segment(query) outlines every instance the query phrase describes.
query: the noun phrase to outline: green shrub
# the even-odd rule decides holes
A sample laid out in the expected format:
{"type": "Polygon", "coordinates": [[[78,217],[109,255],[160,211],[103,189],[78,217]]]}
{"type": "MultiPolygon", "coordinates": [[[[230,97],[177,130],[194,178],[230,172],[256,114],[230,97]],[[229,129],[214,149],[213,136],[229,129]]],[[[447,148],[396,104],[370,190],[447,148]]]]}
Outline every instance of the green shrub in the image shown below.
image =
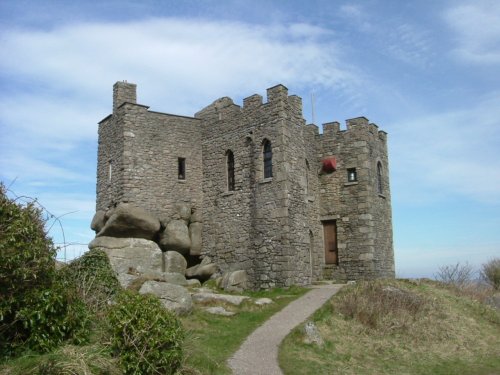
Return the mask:
{"type": "Polygon", "coordinates": [[[111,267],[107,256],[102,250],[94,249],[87,252],[79,258],[73,261],[59,271],[61,278],[74,286],[78,294],[92,312],[97,314],[102,312],[107,308],[108,303],[117,292],[121,289],[115,273],[111,267]]]}
{"type": "Polygon", "coordinates": [[[487,283],[492,286],[496,291],[500,290],[500,258],[496,258],[490,260],[486,263],[482,265],[480,273],[481,278],[487,283]]]}
{"type": "Polygon", "coordinates": [[[45,221],[40,210],[34,201],[23,206],[7,197],[5,187],[0,183],[0,356],[14,355],[25,349],[30,349],[43,352],[50,350],[66,339],[72,339],[77,342],[84,339],[87,319],[85,309],[71,287],[56,278],[55,263],[56,250],[45,230],[45,221]]]}
{"type": "Polygon", "coordinates": [[[124,291],[117,296],[116,303],[109,311],[109,322],[111,334],[111,348],[114,354],[118,356],[123,370],[125,374],[173,374],[180,367],[183,355],[181,346],[184,338],[184,330],[175,315],[164,308],[156,297],[149,295],[140,295],[131,291],[124,291]]]}
{"type": "Polygon", "coordinates": [[[34,292],[25,298],[25,304],[18,312],[16,316],[22,326],[17,333],[22,333],[26,340],[21,344],[25,347],[38,352],[49,352],[66,340],[70,340],[75,344],[80,344],[86,341],[89,323],[89,316],[85,306],[73,289],[67,288],[62,284],[55,284],[49,289],[42,289],[34,292]]]}
{"type": "Polygon", "coordinates": [[[13,300],[35,289],[42,288],[50,285],[55,271],[55,262],[56,250],[50,238],[47,237],[44,227],[45,223],[40,209],[36,207],[35,203],[30,203],[24,206],[15,202],[7,197],[5,187],[0,183],[0,287],[1,303],[0,318],[9,313],[9,306],[13,300]]]}

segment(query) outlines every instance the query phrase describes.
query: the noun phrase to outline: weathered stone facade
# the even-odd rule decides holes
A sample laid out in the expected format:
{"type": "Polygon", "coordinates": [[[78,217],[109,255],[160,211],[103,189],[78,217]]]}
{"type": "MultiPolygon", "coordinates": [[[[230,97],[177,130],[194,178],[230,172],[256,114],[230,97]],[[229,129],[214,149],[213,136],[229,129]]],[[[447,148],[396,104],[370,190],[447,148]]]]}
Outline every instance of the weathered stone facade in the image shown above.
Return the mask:
{"type": "Polygon", "coordinates": [[[315,125],[306,125],[302,115],[302,98],[288,95],[287,87],[278,85],[267,90],[267,102],[258,94],[244,99],[242,108],[226,97],[219,99],[191,117],[179,116],[149,111],[148,107],[136,103],[136,85],[117,81],[113,91],[113,114],[100,121],[97,181],[97,210],[104,210],[120,202],[132,203],[149,211],[158,217],[164,227],[173,220],[184,220],[191,233],[201,233],[202,242],[191,240],[190,256],[209,256],[223,272],[246,270],[251,287],[258,288],[303,284],[325,278],[348,280],[394,276],[391,211],[386,134],[362,117],[347,121],[347,130],[341,130],[338,123],[323,124],[323,135],[315,125]],[[192,208],[192,213],[183,218],[179,211],[178,204],[192,208]],[[264,143],[272,153],[272,161],[264,160],[264,143]],[[272,169],[272,176],[265,178],[264,166],[272,169]]]}

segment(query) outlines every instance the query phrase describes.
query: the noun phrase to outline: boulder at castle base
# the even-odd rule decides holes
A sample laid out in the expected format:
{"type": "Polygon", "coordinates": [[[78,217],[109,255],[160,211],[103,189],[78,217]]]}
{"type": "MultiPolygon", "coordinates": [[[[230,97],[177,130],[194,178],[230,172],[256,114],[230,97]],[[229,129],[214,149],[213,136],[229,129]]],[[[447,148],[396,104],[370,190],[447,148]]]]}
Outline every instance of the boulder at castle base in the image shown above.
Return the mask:
{"type": "Polygon", "coordinates": [[[218,271],[218,266],[214,263],[210,263],[206,264],[199,264],[189,268],[186,271],[186,279],[197,279],[201,282],[204,282],[208,280],[218,271]]]}
{"type": "Polygon", "coordinates": [[[167,251],[163,253],[165,265],[165,272],[170,273],[178,273],[184,275],[186,271],[187,267],[187,262],[185,258],[178,252],[174,251],[167,251]]]}
{"type": "Polygon", "coordinates": [[[167,225],[164,231],[160,234],[159,243],[161,248],[165,251],[176,251],[184,255],[188,255],[191,245],[191,240],[190,240],[188,227],[183,220],[171,220],[167,225]]]}
{"type": "Polygon", "coordinates": [[[241,292],[248,289],[248,276],[246,271],[242,270],[236,270],[238,271],[229,272],[223,275],[220,286],[226,291],[230,291],[241,292]]]}
{"type": "Polygon", "coordinates": [[[191,216],[191,208],[189,204],[185,203],[177,203],[176,206],[176,210],[179,217],[182,220],[187,224],[189,223],[191,216]]]}
{"type": "Polygon", "coordinates": [[[131,238],[142,238],[152,240],[156,237],[160,229],[160,221],[155,217],[145,210],[128,203],[121,203],[116,207],[110,210],[112,212],[105,214],[107,215],[111,214],[103,227],[96,236],[99,237],[106,236],[108,237],[131,238]]]}
{"type": "Polygon", "coordinates": [[[91,229],[95,232],[97,233],[101,231],[104,226],[107,219],[105,217],[106,212],[103,210],[98,210],[95,214],[92,220],[91,225],[91,229]]]}
{"type": "Polygon", "coordinates": [[[140,294],[152,294],[158,297],[164,306],[169,310],[173,311],[178,315],[188,314],[192,309],[193,304],[191,296],[187,290],[182,286],[156,281],[146,281],[142,286],[139,291],[140,294]]]}
{"type": "Polygon", "coordinates": [[[201,255],[202,245],[202,223],[194,222],[196,223],[191,223],[189,227],[189,233],[191,242],[190,253],[191,256],[197,256],[201,255]]]}
{"type": "Polygon", "coordinates": [[[157,273],[162,274],[162,254],[161,250],[155,242],[144,239],[134,238],[96,237],[89,245],[90,249],[98,248],[104,251],[108,256],[112,268],[118,274],[118,278],[122,286],[126,288],[131,282],[141,274],[157,273]]]}

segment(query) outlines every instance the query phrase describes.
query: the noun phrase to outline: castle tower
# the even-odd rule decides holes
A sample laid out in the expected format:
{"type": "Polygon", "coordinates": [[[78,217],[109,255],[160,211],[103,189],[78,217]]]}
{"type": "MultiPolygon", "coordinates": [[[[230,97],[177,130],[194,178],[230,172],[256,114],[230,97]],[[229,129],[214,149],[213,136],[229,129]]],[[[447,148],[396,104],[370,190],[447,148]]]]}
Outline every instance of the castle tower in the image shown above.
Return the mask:
{"type": "Polygon", "coordinates": [[[342,280],[349,280],[385,277],[394,277],[394,263],[392,237],[392,218],[386,133],[363,117],[347,120],[347,130],[341,131],[338,123],[325,123],[322,137],[320,158],[324,160],[335,158],[337,167],[334,172],[321,174],[321,200],[320,219],[324,227],[325,247],[325,275],[342,280]]]}

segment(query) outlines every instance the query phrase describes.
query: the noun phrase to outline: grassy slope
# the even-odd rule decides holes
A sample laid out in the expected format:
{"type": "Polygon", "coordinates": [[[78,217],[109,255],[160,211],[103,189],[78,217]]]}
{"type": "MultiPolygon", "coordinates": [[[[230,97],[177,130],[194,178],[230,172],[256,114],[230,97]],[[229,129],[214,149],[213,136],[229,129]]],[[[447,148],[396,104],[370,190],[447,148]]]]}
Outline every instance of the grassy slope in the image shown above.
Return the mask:
{"type": "Polygon", "coordinates": [[[285,339],[280,351],[280,363],[286,375],[301,374],[440,374],[485,375],[500,374],[500,313],[466,297],[460,297],[452,291],[432,282],[385,281],[377,283],[378,292],[373,289],[373,284],[361,283],[343,290],[312,317],[325,341],[324,347],[303,343],[303,327],[298,327],[285,339]],[[408,301],[407,305],[397,305],[397,298],[387,299],[379,292],[388,285],[397,288],[408,301]]]}
{"type": "Polygon", "coordinates": [[[232,374],[226,364],[227,359],[238,349],[247,336],[271,316],[293,300],[309,290],[304,288],[292,287],[288,289],[276,289],[269,291],[244,293],[253,298],[267,297],[273,299],[274,303],[262,306],[258,306],[251,302],[244,302],[239,308],[227,304],[225,309],[237,312],[237,315],[230,317],[219,316],[204,312],[202,308],[197,308],[192,314],[181,319],[188,332],[185,344],[186,358],[184,373],[189,374],[232,374]]]}

